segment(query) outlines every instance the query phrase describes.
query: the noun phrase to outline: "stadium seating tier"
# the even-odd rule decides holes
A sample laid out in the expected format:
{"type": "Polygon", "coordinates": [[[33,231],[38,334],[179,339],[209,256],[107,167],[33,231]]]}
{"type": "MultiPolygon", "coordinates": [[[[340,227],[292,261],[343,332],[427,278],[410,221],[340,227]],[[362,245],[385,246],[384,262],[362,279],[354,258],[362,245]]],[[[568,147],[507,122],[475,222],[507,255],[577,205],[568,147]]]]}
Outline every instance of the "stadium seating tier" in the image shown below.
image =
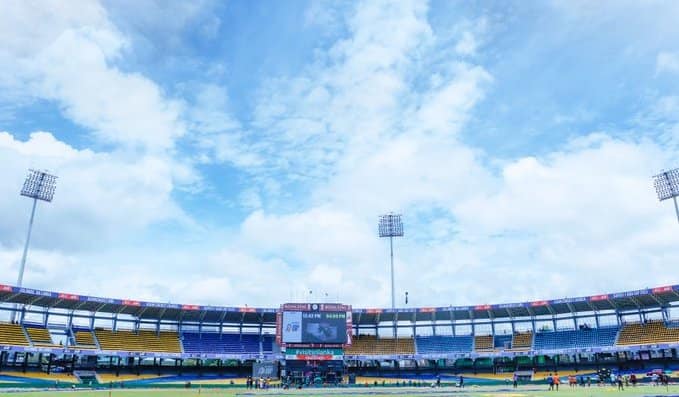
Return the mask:
{"type": "Polygon", "coordinates": [[[494,347],[493,335],[476,335],[474,343],[474,350],[483,352],[484,351],[493,351],[494,347]]]}
{"type": "Polygon", "coordinates": [[[538,332],[535,336],[535,343],[534,348],[537,350],[552,350],[572,348],[586,348],[598,346],[611,346],[615,344],[615,340],[619,329],[616,325],[612,327],[591,328],[583,329],[538,332]]]}
{"type": "Polygon", "coordinates": [[[668,328],[663,321],[650,321],[644,324],[640,323],[625,324],[621,330],[617,344],[622,345],[656,344],[661,343],[679,343],[679,328],[668,328]]]}
{"type": "Polygon", "coordinates": [[[533,337],[533,332],[518,332],[513,335],[513,337],[511,346],[511,350],[518,351],[523,351],[528,350],[532,347],[533,337]]]}
{"type": "Polygon", "coordinates": [[[76,346],[82,348],[96,348],[97,344],[92,332],[88,330],[75,330],[74,335],[76,346]]]}
{"type": "Polygon", "coordinates": [[[30,340],[34,346],[47,347],[54,347],[59,345],[54,344],[50,334],[46,328],[42,328],[27,326],[25,328],[30,340]]]}
{"type": "MultiPolygon", "coordinates": [[[[258,354],[260,351],[260,337],[256,334],[244,334],[214,333],[207,332],[203,333],[185,332],[181,334],[185,353],[204,353],[208,352],[222,354],[258,354]]],[[[273,351],[273,338],[269,336],[262,338],[262,351],[269,352],[273,351]]]]}
{"type": "Polygon", "coordinates": [[[426,354],[466,352],[471,352],[474,343],[473,336],[468,335],[466,336],[434,336],[416,337],[415,340],[417,352],[421,354],[426,354]]]}
{"type": "Polygon", "coordinates": [[[352,341],[352,345],[345,349],[345,353],[351,355],[379,355],[402,354],[415,354],[415,342],[413,338],[378,338],[372,335],[361,335],[353,338],[352,341]]]}
{"type": "Polygon", "coordinates": [[[157,334],[155,331],[147,330],[140,330],[136,332],[125,330],[114,331],[106,329],[95,329],[95,335],[102,350],[144,352],[173,353],[182,353],[181,344],[177,333],[169,331],[162,331],[157,334]]]}
{"type": "Polygon", "coordinates": [[[28,346],[30,345],[28,340],[21,325],[16,324],[4,323],[0,323],[0,345],[28,346]]]}

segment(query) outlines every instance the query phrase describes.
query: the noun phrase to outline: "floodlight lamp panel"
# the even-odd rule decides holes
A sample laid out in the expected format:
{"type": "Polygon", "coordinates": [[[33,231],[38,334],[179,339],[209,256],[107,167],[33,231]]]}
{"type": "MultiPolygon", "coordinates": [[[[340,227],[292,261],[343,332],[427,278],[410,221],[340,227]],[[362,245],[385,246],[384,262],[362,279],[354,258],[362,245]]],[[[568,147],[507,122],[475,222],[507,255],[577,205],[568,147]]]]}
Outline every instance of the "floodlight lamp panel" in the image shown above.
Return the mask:
{"type": "Polygon", "coordinates": [[[679,169],[672,169],[674,170],[664,171],[654,176],[654,186],[659,200],[661,201],[679,196],[679,169]]]}
{"type": "Polygon", "coordinates": [[[56,176],[50,174],[44,171],[32,170],[31,168],[20,193],[20,195],[48,202],[52,202],[56,187],[56,176]]]}
{"type": "Polygon", "coordinates": [[[399,237],[403,236],[403,227],[400,214],[388,214],[386,215],[380,215],[379,220],[378,229],[380,237],[399,237]]]}

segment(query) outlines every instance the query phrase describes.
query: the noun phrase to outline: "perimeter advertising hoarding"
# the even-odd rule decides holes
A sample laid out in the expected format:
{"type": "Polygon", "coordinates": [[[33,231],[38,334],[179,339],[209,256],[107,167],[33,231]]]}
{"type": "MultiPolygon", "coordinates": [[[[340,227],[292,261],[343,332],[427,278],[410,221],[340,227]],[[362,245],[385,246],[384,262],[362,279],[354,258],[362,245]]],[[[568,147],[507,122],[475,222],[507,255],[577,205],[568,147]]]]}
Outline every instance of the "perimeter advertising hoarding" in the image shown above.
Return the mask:
{"type": "Polygon", "coordinates": [[[253,363],[252,374],[253,378],[278,378],[278,372],[277,363],[270,361],[266,361],[264,362],[257,362],[253,363]]]}
{"type": "Polygon", "coordinates": [[[316,348],[287,348],[285,352],[285,360],[314,360],[318,361],[335,360],[343,360],[344,355],[342,348],[332,348],[328,349],[316,348]]]}

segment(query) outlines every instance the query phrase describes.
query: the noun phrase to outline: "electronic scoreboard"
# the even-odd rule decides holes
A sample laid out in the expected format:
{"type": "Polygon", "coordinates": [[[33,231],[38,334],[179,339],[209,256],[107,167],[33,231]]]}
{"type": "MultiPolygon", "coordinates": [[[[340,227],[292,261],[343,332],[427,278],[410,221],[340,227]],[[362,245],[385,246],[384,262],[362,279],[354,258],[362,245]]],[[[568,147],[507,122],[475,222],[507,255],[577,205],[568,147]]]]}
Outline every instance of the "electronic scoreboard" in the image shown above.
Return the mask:
{"type": "Polygon", "coordinates": [[[277,315],[277,342],[281,345],[338,346],[351,344],[351,307],[347,305],[335,304],[293,304],[283,304],[277,315]]]}

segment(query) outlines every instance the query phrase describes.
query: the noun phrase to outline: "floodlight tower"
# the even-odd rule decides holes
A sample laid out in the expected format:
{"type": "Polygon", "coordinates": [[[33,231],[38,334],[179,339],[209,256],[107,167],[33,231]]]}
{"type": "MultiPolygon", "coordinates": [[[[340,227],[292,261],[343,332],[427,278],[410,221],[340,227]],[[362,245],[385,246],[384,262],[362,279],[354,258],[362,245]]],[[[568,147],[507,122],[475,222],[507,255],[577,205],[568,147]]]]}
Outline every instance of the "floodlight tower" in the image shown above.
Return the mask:
{"type": "Polygon", "coordinates": [[[679,206],[677,202],[677,196],[679,196],[679,167],[668,171],[664,171],[654,176],[654,186],[658,196],[659,201],[663,201],[672,197],[674,204],[675,212],[679,223],[679,206]]]}
{"type": "Polygon", "coordinates": [[[395,298],[394,275],[394,266],[393,243],[393,237],[403,237],[403,225],[401,219],[401,214],[391,213],[379,216],[379,220],[378,229],[380,238],[389,237],[390,242],[391,286],[391,308],[395,309],[395,298]]]}
{"type": "Polygon", "coordinates": [[[21,261],[17,284],[18,288],[22,286],[23,278],[28,250],[32,229],[35,213],[38,200],[47,202],[51,202],[53,198],[56,186],[56,176],[44,171],[30,169],[20,194],[33,199],[33,203],[29,223],[28,231],[21,261]]]}

